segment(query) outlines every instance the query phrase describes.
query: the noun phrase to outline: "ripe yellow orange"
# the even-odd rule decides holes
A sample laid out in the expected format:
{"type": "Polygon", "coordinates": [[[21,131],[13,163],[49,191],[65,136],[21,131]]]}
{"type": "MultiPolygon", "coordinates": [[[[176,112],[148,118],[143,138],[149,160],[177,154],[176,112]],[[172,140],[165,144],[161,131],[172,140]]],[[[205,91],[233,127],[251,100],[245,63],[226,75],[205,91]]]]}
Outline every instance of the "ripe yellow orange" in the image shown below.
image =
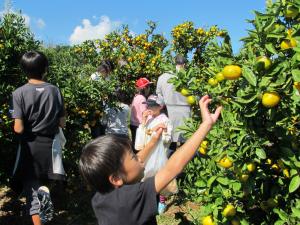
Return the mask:
{"type": "Polygon", "coordinates": [[[240,67],[236,65],[229,65],[225,66],[222,72],[223,76],[224,74],[225,79],[232,80],[238,79],[242,74],[242,71],[240,67]]]}
{"type": "Polygon", "coordinates": [[[291,19],[289,18],[293,18],[296,17],[299,13],[299,9],[297,7],[290,5],[288,5],[284,13],[284,15],[285,17],[291,19]]]}
{"type": "Polygon", "coordinates": [[[282,41],[280,45],[281,49],[284,50],[291,48],[290,47],[290,41],[285,39],[285,40],[282,41]]]}
{"type": "Polygon", "coordinates": [[[241,174],[239,178],[241,182],[245,182],[249,179],[249,175],[247,174],[241,174]]]}
{"type": "Polygon", "coordinates": [[[288,169],[286,167],[284,170],[283,168],[283,173],[285,177],[290,178],[290,174],[288,169]]]}
{"type": "Polygon", "coordinates": [[[202,220],[202,224],[205,225],[214,225],[215,224],[211,215],[207,215],[209,216],[205,216],[202,220]]]}
{"type": "Polygon", "coordinates": [[[280,168],[276,163],[272,165],[271,168],[276,171],[279,171],[280,169],[280,168]]]}
{"type": "Polygon", "coordinates": [[[188,96],[189,94],[189,90],[185,88],[182,88],[180,93],[184,96],[188,96]]]}
{"type": "Polygon", "coordinates": [[[216,81],[217,80],[220,82],[224,80],[225,78],[222,72],[218,72],[220,73],[216,74],[215,79],[216,77],[216,81]]]}
{"type": "Polygon", "coordinates": [[[273,159],[267,159],[266,161],[266,165],[267,164],[271,165],[273,161],[271,160],[273,159]]]}
{"type": "Polygon", "coordinates": [[[294,86],[300,93],[300,82],[294,82],[294,86]]]}
{"type": "Polygon", "coordinates": [[[228,204],[224,209],[223,212],[223,216],[226,217],[230,217],[235,216],[236,212],[236,209],[235,208],[232,204],[228,204]]]}
{"type": "Polygon", "coordinates": [[[218,80],[214,78],[210,78],[208,81],[208,84],[211,86],[216,86],[218,84],[218,80]]]}
{"type": "Polygon", "coordinates": [[[233,163],[227,156],[225,156],[219,161],[219,165],[224,168],[228,169],[228,168],[232,167],[233,163]]]}
{"type": "Polygon", "coordinates": [[[201,154],[206,155],[207,151],[207,149],[203,147],[200,147],[198,150],[201,154]]]}
{"type": "Polygon", "coordinates": [[[201,147],[206,148],[207,148],[208,144],[208,141],[205,140],[201,142],[201,147]]]}
{"type": "Polygon", "coordinates": [[[293,48],[297,46],[297,40],[295,38],[291,38],[290,40],[290,44],[291,48],[293,48]]]}
{"type": "Polygon", "coordinates": [[[261,56],[257,58],[257,62],[259,63],[263,63],[265,71],[266,70],[267,70],[271,67],[272,63],[272,61],[270,60],[271,59],[265,56],[261,56]]]}
{"type": "Polygon", "coordinates": [[[252,162],[247,164],[247,169],[250,173],[254,171],[255,171],[256,167],[256,164],[252,162]]]}
{"type": "Polygon", "coordinates": [[[277,106],[279,104],[280,100],[281,99],[279,94],[276,92],[265,92],[263,95],[262,99],[262,103],[265,107],[270,108],[277,106]]]}
{"type": "Polygon", "coordinates": [[[186,99],[188,104],[193,105],[196,103],[196,99],[195,96],[188,96],[186,99]]]}
{"type": "Polygon", "coordinates": [[[296,47],[297,45],[297,40],[294,38],[289,38],[291,39],[286,39],[281,42],[280,46],[282,50],[285,50],[296,47]]]}

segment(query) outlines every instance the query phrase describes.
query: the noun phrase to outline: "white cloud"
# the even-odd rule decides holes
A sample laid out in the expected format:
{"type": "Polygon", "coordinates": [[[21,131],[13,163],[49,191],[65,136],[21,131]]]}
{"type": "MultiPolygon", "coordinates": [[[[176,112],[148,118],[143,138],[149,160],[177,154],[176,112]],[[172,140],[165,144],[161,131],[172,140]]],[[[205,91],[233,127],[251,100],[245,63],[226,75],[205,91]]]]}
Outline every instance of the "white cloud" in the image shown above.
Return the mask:
{"type": "Polygon", "coordinates": [[[86,40],[98,39],[102,39],[106,36],[105,35],[120,27],[121,23],[120,21],[111,21],[109,17],[105,16],[101,16],[98,24],[94,25],[93,26],[89,19],[83,19],[82,21],[82,25],[76,26],[74,30],[69,39],[70,43],[73,44],[78,44],[86,40]]]}
{"type": "Polygon", "coordinates": [[[40,19],[37,19],[36,23],[38,28],[43,29],[46,25],[43,19],[39,18],[40,19]]]}

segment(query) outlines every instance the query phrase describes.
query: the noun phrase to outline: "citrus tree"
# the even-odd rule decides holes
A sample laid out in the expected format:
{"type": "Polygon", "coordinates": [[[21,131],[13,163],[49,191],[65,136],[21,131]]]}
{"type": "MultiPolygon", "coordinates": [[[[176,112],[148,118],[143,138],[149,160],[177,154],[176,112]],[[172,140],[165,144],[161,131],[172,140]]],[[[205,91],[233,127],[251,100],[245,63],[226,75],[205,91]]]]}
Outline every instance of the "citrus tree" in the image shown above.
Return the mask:
{"type": "MultiPolygon", "coordinates": [[[[173,81],[180,92],[194,98],[191,104],[195,104],[195,97],[208,94],[213,98],[212,109],[217,105],[222,104],[223,108],[221,119],[208,136],[199,149],[199,154],[187,168],[183,188],[188,198],[196,199],[204,205],[201,209],[202,217],[194,219],[196,224],[297,224],[300,218],[300,208],[299,191],[300,181],[299,170],[300,166],[299,119],[300,99],[298,90],[300,78],[299,61],[299,44],[300,38],[299,15],[300,1],[278,1],[269,3],[265,13],[255,12],[255,18],[249,21],[253,26],[247,37],[243,38],[244,45],[240,53],[236,56],[232,55],[230,40],[225,34],[223,42],[212,41],[207,43],[202,54],[205,63],[195,66],[191,65],[189,69],[178,73],[179,79],[173,81]]],[[[194,111],[194,117],[186,122],[186,126],[182,128],[188,137],[196,129],[201,121],[197,107],[193,105],[194,111]]]]}
{"type": "Polygon", "coordinates": [[[24,77],[21,76],[21,72],[18,64],[21,56],[25,51],[38,48],[40,44],[35,40],[33,35],[25,24],[24,18],[19,14],[12,14],[8,13],[0,17],[0,141],[1,145],[0,152],[0,158],[6,160],[6,163],[0,163],[0,180],[6,180],[7,176],[11,174],[11,169],[15,156],[14,151],[11,150],[14,143],[14,136],[12,130],[12,121],[9,114],[10,104],[9,105],[11,92],[25,81],[24,77]]]}

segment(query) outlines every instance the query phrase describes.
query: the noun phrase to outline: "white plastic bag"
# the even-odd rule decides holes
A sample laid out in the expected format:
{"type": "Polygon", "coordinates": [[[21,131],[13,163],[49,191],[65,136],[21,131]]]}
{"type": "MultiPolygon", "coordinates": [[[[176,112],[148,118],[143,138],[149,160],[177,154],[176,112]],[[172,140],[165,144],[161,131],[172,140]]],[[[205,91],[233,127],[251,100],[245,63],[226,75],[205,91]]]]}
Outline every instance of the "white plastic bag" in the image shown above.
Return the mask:
{"type": "Polygon", "coordinates": [[[155,175],[160,169],[164,167],[168,159],[167,160],[167,155],[166,153],[162,142],[160,142],[156,145],[158,145],[146,161],[145,164],[144,178],[151,177],[155,175]]]}
{"type": "Polygon", "coordinates": [[[65,175],[65,171],[63,165],[62,159],[63,157],[62,153],[62,149],[64,146],[66,142],[66,141],[65,137],[61,128],[59,128],[59,133],[55,135],[52,146],[52,165],[53,173],[58,174],[65,175]]]}
{"type": "Polygon", "coordinates": [[[146,135],[145,129],[147,129],[142,125],[141,125],[137,128],[136,132],[135,145],[135,150],[139,151],[143,149],[146,143],[145,144],[146,139],[145,135],[146,135]]]}

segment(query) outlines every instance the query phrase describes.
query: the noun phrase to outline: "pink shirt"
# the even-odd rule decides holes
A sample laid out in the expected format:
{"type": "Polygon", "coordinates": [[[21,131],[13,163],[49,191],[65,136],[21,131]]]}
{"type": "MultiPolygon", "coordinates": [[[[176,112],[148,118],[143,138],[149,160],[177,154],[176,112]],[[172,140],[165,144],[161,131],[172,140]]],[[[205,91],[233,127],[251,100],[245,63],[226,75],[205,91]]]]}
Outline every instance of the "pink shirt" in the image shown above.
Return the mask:
{"type": "Polygon", "coordinates": [[[142,121],[142,114],[147,108],[146,104],[143,104],[143,102],[146,102],[146,98],[142,95],[140,94],[136,94],[134,98],[131,105],[131,117],[130,124],[135,126],[139,126],[139,125],[142,121]]]}

